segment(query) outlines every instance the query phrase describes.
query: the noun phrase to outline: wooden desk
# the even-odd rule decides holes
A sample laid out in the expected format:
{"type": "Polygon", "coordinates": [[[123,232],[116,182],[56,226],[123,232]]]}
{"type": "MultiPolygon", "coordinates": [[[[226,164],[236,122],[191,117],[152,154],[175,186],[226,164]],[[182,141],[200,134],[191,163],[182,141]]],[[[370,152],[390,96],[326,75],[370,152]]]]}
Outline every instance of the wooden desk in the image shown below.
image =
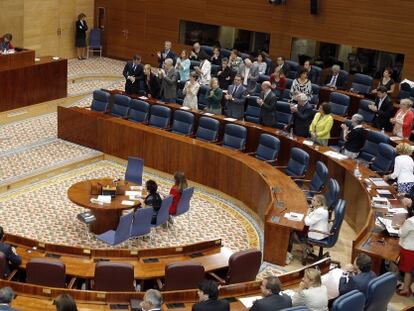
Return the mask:
{"type": "Polygon", "coordinates": [[[132,183],[125,184],[123,180],[119,182],[117,188],[117,195],[110,201],[112,203],[100,205],[95,203],[91,203],[91,199],[97,197],[97,194],[91,194],[91,189],[93,184],[98,184],[102,187],[113,185],[113,179],[107,178],[103,178],[99,179],[96,179],[79,182],[71,186],[68,190],[68,198],[74,203],[89,209],[96,216],[96,221],[90,224],[90,230],[95,234],[100,234],[109,230],[115,230],[117,227],[123,210],[139,207],[141,204],[138,200],[134,206],[121,205],[123,200],[129,200],[129,197],[125,195],[125,191],[128,191],[130,186],[136,185],[132,183]]]}
{"type": "Polygon", "coordinates": [[[35,62],[35,51],[33,50],[24,49],[16,48],[15,53],[9,54],[1,54],[0,52],[0,71],[7,70],[33,65],[35,62]]]}
{"type": "Polygon", "coordinates": [[[67,59],[54,60],[49,56],[40,58],[40,61],[22,67],[0,70],[0,112],[14,109],[56,99],[62,98],[67,96],[67,59]]]}

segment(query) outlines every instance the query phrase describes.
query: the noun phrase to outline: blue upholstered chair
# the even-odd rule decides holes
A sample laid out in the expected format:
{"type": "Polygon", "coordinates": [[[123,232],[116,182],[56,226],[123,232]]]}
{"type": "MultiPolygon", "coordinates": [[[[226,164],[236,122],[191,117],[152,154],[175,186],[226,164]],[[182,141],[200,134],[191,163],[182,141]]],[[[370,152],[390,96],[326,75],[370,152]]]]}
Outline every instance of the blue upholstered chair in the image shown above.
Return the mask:
{"type": "Polygon", "coordinates": [[[181,195],[179,202],[178,201],[176,212],[174,216],[179,216],[185,213],[189,210],[190,206],[190,202],[192,197],[194,193],[194,187],[190,187],[185,189],[184,189],[181,195]]]}
{"type": "Polygon", "coordinates": [[[193,114],[189,112],[180,110],[176,110],[174,113],[171,131],[174,133],[188,136],[192,134],[193,132],[194,124],[194,120],[195,118],[193,114]]]}
{"type": "Polygon", "coordinates": [[[112,104],[111,114],[118,117],[126,118],[128,114],[129,110],[129,105],[130,97],[118,94],[115,94],[114,99],[113,106],[112,104]]]}
{"type": "Polygon", "coordinates": [[[222,48],[220,51],[221,56],[222,58],[226,57],[224,58],[229,58],[231,53],[231,50],[226,49],[222,48]]]}
{"type": "Polygon", "coordinates": [[[110,94],[104,91],[100,90],[95,90],[93,93],[93,97],[91,106],[91,110],[94,111],[99,112],[106,113],[108,109],[109,103],[110,94]]]}
{"type": "Polygon", "coordinates": [[[380,143],[378,149],[378,153],[375,158],[374,161],[370,164],[370,168],[378,173],[378,174],[383,175],[391,173],[396,155],[396,151],[395,148],[388,144],[382,143],[380,143]]]}
{"type": "Polygon", "coordinates": [[[357,290],[353,290],[339,297],[333,302],[332,311],[362,311],[364,310],[365,302],[365,298],[364,294],[357,290]]]}
{"type": "Polygon", "coordinates": [[[265,74],[270,76],[274,68],[273,63],[271,58],[267,57],[266,56],[265,61],[267,65],[266,69],[266,73],[265,74]]]}
{"type": "Polygon", "coordinates": [[[326,203],[329,210],[332,211],[338,202],[341,190],[339,184],[336,179],[332,178],[330,178],[327,185],[326,190],[325,196],[326,200],[326,203]]]}
{"type": "Polygon", "coordinates": [[[200,45],[200,47],[207,55],[212,56],[213,52],[213,47],[208,45],[200,45]]]}
{"type": "Polygon", "coordinates": [[[388,304],[395,292],[396,287],[397,283],[397,277],[392,272],[388,272],[384,274],[377,277],[369,282],[368,287],[368,293],[366,298],[365,311],[387,311],[388,304]]]}
{"type": "Polygon", "coordinates": [[[203,110],[207,105],[207,100],[205,96],[209,91],[209,86],[205,85],[201,85],[199,89],[198,96],[198,108],[199,110],[203,110]]]}
{"type": "Polygon", "coordinates": [[[340,115],[345,115],[347,114],[350,103],[350,97],[347,95],[340,93],[336,92],[332,92],[329,97],[329,101],[331,106],[331,111],[333,114],[340,115]]]}
{"type": "Polygon", "coordinates": [[[355,92],[366,94],[369,94],[371,91],[373,81],[373,77],[363,74],[359,73],[355,73],[353,77],[351,89],[355,92]]]}
{"type": "Polygon", "coordinates": [[[239,52],[239,55],[243,60],[250,57],[250,54],[241,52],[239,52]]]}
{"type": "Polygon", "coordinates": [[[168,222],[169,216],[169,209],[173,201],[173,197],[171,196],[172,195],[168,196],[162,200],[161,206],[158,212],[156,220],[156,223],[151,226],[153,227],[157,227],[162,225],[168,222]]]}
{"type": "Polygon", "coordinates": [[[287,124],[288,125],[291,122],[293,114],[292,114],[289,103],[282,101],[277,101],[275,107],[276,123],[275,127],[283,130],[287,124]]]}
{"type": "Polygon", "coordinates": [[[132,99],[131,101],[130,99],[129,105],[130,109],[128,113],[128,120],[141,123],[146,123],[148,120],[149,113],[150,109],[150,105],[146,102],[141,100],[136,99],[132,99]]]}
{"type": "Polygon", "coordinates": [[[346,80],[345,86],[348,82],[349,78],[349,72],[348,72],[345,70],[341,69],[340,72],[344,77],[345,82],[346,80]]]}
{"type": "Polygon", "coordinates": [[[182,105],[185,97],[183,90],[185,85],[186,81],[179,81],[177,84],[177,88],[176,103],[182,105]]]}
{"type": "Polygon", "coordinates": [[[286,73],[286,77],[290,79],[294,79],[296,78],[298,73],[300,69],[300,67],[298,63],[294,61],[290,60],[285,60],[285,63],[289,65],[290,69],[289,72],[286,73]]]}
{"type": "Polygon", "coordinates": [[[322,73],[322,68],[318,66],[314,65],[312,65],[312,71],[313,69],[316,73],[316,76],[314,81],[312,81],[313,84],[320,85],[320,81],[322,73]]]}
{"type": "Polygon", "coordinates": [[[290,158],[287,166],[277,166],[277,168],[284,168],[285,170],[284,169],[285,174],[292,177],[293,178],[304,178],[304,176],[307,170],[309,163],[309,154],[303,150],[299,148],[295,147],[292,147],[290,153],[290,158]]]}
{"type": "Polygon", "coordinates": [[[99,28],[94,28],[90,31],[89,38],[89,43],[87,49],[87,58],[89,58],[89,53],[90,51],[94,52],[98,51],[100,53],[100,57],[102,57],[102,45],[101,34],[102,30],[99,28]]]}
{"type": "Polygon", "coordinates": [[[154,105],[152,106],[151,107],[151,112],[148,124],[153,127],[161,128],[162,129],[166,129],[169,127],[171,115],[171,109],[167,107],[159,105],[154,105]]]}
{"type": "Polygon", "coordinates": [[[316,84],[312,83],[312,97],[310,101],[311,104],[315,107],[317,106],[319,102],[320,86],[316,84]]]}
{"type": "Polygon", "coordinates": [[[259,74],[259,77],[257,81],[257,83],[261,85],[261,83],[265,81],[269,81],[270,80],[270,76],[269,75],[265,75],[261,74],[260,76],[259,74]]]}
{"type": "Polygon", "coordinates": [[[125,181],[135,183],[139,185],[142,185],[142,179],[144,163],[144,160],[140,158],[134,157],[128,157],[127,170],[126,168],[125,177],[125,181]]]}
{"type": "Polygon", "coordinates": [[[247,108],[246,106],[245,114],[244,118],[246,122],[260,123],[260,110],[261,110],[257,103],[258,96],[250,96],[246,98],[247,108]]]}
{"type": "Polygon", "coordinates": [[[219,128],[220,124],[219,121],[212,118],[206,117],[200,117],[198,126],[195,137],[200,140],[206,141],[209,142],[215,142],[218,140],[219,128]]]}
{"type": "Polygon", "coordinates": [[[372,161],[372,160],[378,153],[379,148],[379,144],[382,143],[388,144],[389,142],[389,137],[386,135],[380,132],[375,131],[371,131],[369,130],[367,134],[366,140],[364,145],[360,152],[358,158],[364,161],[372,161]]]}
{"type": "Polygon", "coordinates": [[[153,212],[153,208],[151,207],[144,207],[146,208],[141,208],[137,209],[134,213],[134,217],[131,229],[130,236],[131,238],[135,238],[149,234],[151,230],[151,224],[153,212]]]}
{"type": "Polygon", "coordinates": [[[371,110],[370,110],[368,106],[371,104],[373,104],[375,103],[369,100],[363,99],[359,102],[358,114],[362,115],[364,119],[364,122],[368,123],[372,123],[373,120],[375,116],[375,113],[371,110]]]}
{"type": "Polygon", "coordinates": [[[133,212],[128,214],[120,217],[120,220],[116,230],[110,230],[106,232],[96,236],[97,239],[109,244],[113,246],[121,243],[129,239],[131,227],[133,219],[133,212]]]}
{"type": "Polygon", "coordinates": [[[211,64],[211,75],[214,77],[216,77],[218,72],[220,71],[221,67],[221,66],[213,64],[211,64]]]}
{"type": "Polygon", "coordinates": [[[235,124],[226,124],[224,129],[223,144],[222,142],[223,147],[225,147],[242,151],[245,149],[247,136],[247,129],[243,126],[235,124]]]}
{"type": "Polygon", "coordinates": [[[290,88],[286,88],[281,94],[279,100],[282,101],[287,102],[291,99],[290,92],[290,88]]]}
{"type": "Polygon", "coordinates": [[[253,153],[256,158],[263,161],[273,164],[275,163],[280,149],[280,141],[277,137],[267,134],[263,133],[260,135],[259,144],[255,153],[253,153]]]}
{"type": "MultiPolygon", "coordinates": [[[[326,256],[329,256],[329,253],[324,253],[324,248],[331,248],[335,245],[339,235],[341,226],[343,222],[345,213],[345,206],[346,204],[344,200],[340,199],[336,204],[334,211],[334,220],[331,229],[326,234],[326,238],[319,240],[312,239],[308,237],[306,242],[314,246],[319,246],[319,252],[316,259],[319,260],[326,256]]],[[[309,232],[313,232],[310,229],[309,232]]]]}
{"type": "Polygon", "coordinates": [[[199,67],[201,63],[200,61],[194,60],[190,60],[191,64],[190,63],[190,68],[193,69],[196,67],[199,67]]]}
{"type": "Polygon", "coordinates": [[[324,163],[320,161],[317,161],[315,166],[315,170],[311,180],[299,179],[295,179],[295,182],[306,183],[310,184],[309,185],[307,189],[302,190],[306,192],[307,197],[312,197],[313,195],[314,194],[319,193],[323,190],[327,183],[329,174],[328,169],[324,163]]]}
{"type": "Polygon", "coordinates": [[[291,87],[293,83],[294,78],[286,78],[286,90],[290,92],[291,87]]]}

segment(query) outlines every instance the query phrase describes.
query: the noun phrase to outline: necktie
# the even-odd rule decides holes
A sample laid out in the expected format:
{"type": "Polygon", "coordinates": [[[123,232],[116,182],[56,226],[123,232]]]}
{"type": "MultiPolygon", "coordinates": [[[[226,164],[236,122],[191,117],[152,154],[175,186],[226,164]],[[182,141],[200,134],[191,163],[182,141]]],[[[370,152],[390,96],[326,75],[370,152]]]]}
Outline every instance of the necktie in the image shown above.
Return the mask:
{"type": "Polygon", "coordinates": [[[232,96],[237,92],[238,86],[234,86],[233,93],[232,91],[232,96]]]}
{"type": "Polygon", "coordinates": [[[133,71],[135,71],[136,67],[135,63],[133,66],[133,71]]]}
{"type": "Polygon", "coordinates": [[[332,81],[331,84],[332,86],[336,86],[336,83],[338,75],[336,75],[332,77],[332,81]]]}

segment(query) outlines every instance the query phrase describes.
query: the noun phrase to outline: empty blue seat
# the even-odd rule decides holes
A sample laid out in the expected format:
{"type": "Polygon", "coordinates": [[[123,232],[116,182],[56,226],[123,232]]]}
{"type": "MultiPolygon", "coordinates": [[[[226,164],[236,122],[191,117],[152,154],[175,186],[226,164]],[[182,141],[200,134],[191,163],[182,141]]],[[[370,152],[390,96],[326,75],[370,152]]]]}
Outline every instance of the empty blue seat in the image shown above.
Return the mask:
{"type": "Polygon", "coordinates": [[[273,164],[275,163],[280,149],[280,140],[276,137],[268,134],[262,133],[259,140],[259,144],[254,154],[257,159],[273,164]]]}
{"type": "Polygon", "coordinates": [[[221,66],[213,64],[211,66],[211,75],[215,77],[216,77],[218,72],[220,71],[221,67],[221,66]]]}
{"type": "Polygon", "coordinates": [[[366,298],[365,311],[387,311],[388,304],[395,292],[397,283],[397,278],[394,273],[388,272],[375,278],[369,282],[368,287],[368,293],[366,298]]]}
{"type": "Polygon", "coordinates": [[[366,94],[369,94],[371,91],[373,79],[372,77],[364,74],[358,73],[356,73],[353,77],[351,89],[355,92],[366,94]]]}
{"type": "Polygon", "coordinates": [[[315,170],[311,180],[295,179],[295,181],[303,183],[304,182],[308,182],[309,184],[308,188],[304,190],[307,194],[307,197],[311,197],[314,193],[319,193],[323,190],[327,183],[328,179],[328,169],[324,163],[320,161],[317,161],[315,166],[315,170]]]}
{"type": "Polygon", "coordinates": [[[329,101],[331,106],[331,113],[338,115],[345,115],[347,114],[350,103],[350,97],[347,95],[340,93],[336,92],[332,92],[329,97],[329,101]]]}
{"type": "Polygon", "coordinates": [[[277,101],[275,107],[276,123],[275,127],[283,130],[289,123],[290,125],[293,115],[290,108],[290,104],[286,102],[281,101],[277,101]]]}
{"type": "Polygon", "coordinates": [[[316,84],[312,84],[312,97],[310,101],[311,104],[316,107],[318,105],[319,101],[320,86],[316,84]]]}
{"type": "Polygon", "coordinates": [[[378,152],[374,160],[370,165],[370,168],[378,173],[378,174],[383,175],[391,173],[392,169],[394,165],[394,161],[396,156],[396,150],[391,145],[383,143],[380,143],[378,148],[378,152]]]}
{"type": "Polygon", "coordinates": [[[257,81],[257,83],[261,85],[261,83],[265,81],[269,81],[270,80],[270,76],[269,75],[265,75],[261,74],[260,76],[259,74],[259,77],[257,81]]]}
{"type": "Polygon", "coordinates": [[[114,95],[114,100],[111,111],[111,114],[118,117],[126,118],[130,109],[129,106],[130,97],[118,94],[114,95]]]}
{"type": "Polygon", "coordinates": [[[322,68],[318,66],[314,65],[312,65],[312,71],[313,69],[316,73],[314,81],[311,82],[318,85],[320,85],[320,81],[322,73],[322,68]]]}
{"type": "Polygon", "coordinates": [[[127,169],[126,170],[124,179],[128,182],[132,182],[139,185],[142,185],[142,179],[144,163],[144,160],[140,158],[136,157],[128,157],[127,169]]]}
{"type": "Polygon", "coordinates": [[[173,201],[173,197],[171,195],[169,196],[168,196],[162,200],[161,206],[157,214],[156,223],[151,226],[156,227],[166,224],[169,218],[169,213],[170,205],[171,207],[173,201]]]}
{"type": "Polygon", "coordinates": [[[285,173],[289,176],[293,177],[294,178],[303,178],[308,168],[309,162],[309,154],[300,148],[294,147],[290,149],[290,158],[286,167],[278,167],[281,168],[285,168],[285,173]]]}
{"type": "Polygon", "coordinates": [[[154,211],[152,207],[147,207],[143,208],[140,208],[135,211],[132,225],[130,235],[131,238],[135,238],[149,234],[151,230],[151,223],[153,214],[153,210],[154,211]]]}
{"type": "Polygon", "coordinates": [[[222,48],[220,51],[221,57],[224,58],[229,58],[231,53],[231,50],[226,49],[222,48]]]}
{"type": "Polygon", "coordinates": [[[375,103],[369,100],[363,99],[359,102],[358,114],[362,115],[364,119],[364,122],[369,123],[373,122],[374,116],[375,118],[375,113],[371,110],[369,109],[369,105],[373,104],[375,103]]]}
{"type": "Polygon", "coordinates": [[[245,121],[250,122],[256,123],[260,123],[260,110],[261,110],[257,103],[258,96],[250,96],[246,98],[246,102],[247,106],[245,112],[245,118],[244,116],[245,121]]]}
{"type": "Polygon", "coordinates": [[[198,109],[200,110],[204,110],[202,109],[206,108],[207,104],[206,94],[209,92],[209,87],[206,85],[201,85],[199,89],[198,96],[198,109]]]}
{"type": "Polygon", "coordinates": [[[289,72],[286,73],[286,77],[290,79],[295,79],[297,77],[297,73],[299,72],[300,67],[298,63],[294,61],[290,60],[285,60],[285,63],[289,65],[289,72]]]}
{"type": "Polygon", "coordinates": [[[235,124],[226,124],[224,130],[223,143],[223,147],[239,150],[241,151],[245,149],[246,142],[247,136],[247,130],[245,127],[235,124]]]}
{"type": "Polygon", "coordinates": [[[133,99],[129,101],[129,106],[130,108],[128,114],[128,120],[141,123],[146,123],[148,120],[149,113],[150,109],[150,105],[146,102],[141,100],[135,99],[133,99]]]}
{"type": "Polygon", "coordinates": [[[186,81],[179,81],[177,84],[177,88],[176,103],[182,105],[184,100],[185,96],[183,92],[183,91],[186,81]]]}
{"type": "Polygon", "coordinates": [[[194,121],[195,118],[193,114],[189,112],[180,110],[176,110],[174,113],[173,117],[173,121],[171,131],[174,133],[184,135],[190,135],[193,133],[194,121]]]}
{"type": "Polygon", "coordinates": [[[357,290],[353,290],[339,297],[333,302],[332,311],[362,311],[364,310],[365,302],[365,298],[364,294],[357,290]]]}
{"type": "Polygon", "coordinates": [[[91,106],[91,110],[94,111],[99,112],[106,113],[108,109],[109,103],[110,94],[104,91],[100,90],[95,90],[93,93],[93,97],[91,106]]]}
{"type": "Polygon", "coordinates": [[[212,56],[213,52],[213,48],[212,46],[204,45],[200,45],[200,47],[207,55],[212,56]]]}
{"type": "Polygon", "coordinates": [[[206,117],[200,117],[198,126],[195,137],[201,140],[210,142],[214,142],[218,140],[219,128],[220,124],[219,121],[212,118],[206,117]]]}
{"type": "Polygon", "coordinates": [[[111,245],[116,245],[121,243],[129,239],[130,235],[130,232],[133,219],[133,212],[128,214],[120,217],[120,220],[116,230],[110,230],[104,233],[97,235],[96,238],[111,245]]]}
{"type": "Polygon", "coordinates": [[[364,145],[360,152],[360,153],[358,158],[368,162],[372,160],[378,153],[379,148],[379,144],[382,143],[388,144],[389,142],[389,137],[386,135],[380,132],[369,130],[367,134],[366,140],[364,145]]]}
{"type": "Polygon", "coordinates": [[[330,178],[327,185],[326,190],[325,197],[327,206],[330,211],[332,211],[336,205],[339,199],[340,193],[341,192],[339,184],[336,179],[332,178],[330,178]]]}
{"type": "Polygon", "coordinates": [[[151,108],[151,112],[148,124],[153,127],[161,128],[162,129],[166,129],[169,127],[171,115],[171,109],[167,107],[159,105],[153,105],[151,108]]]}

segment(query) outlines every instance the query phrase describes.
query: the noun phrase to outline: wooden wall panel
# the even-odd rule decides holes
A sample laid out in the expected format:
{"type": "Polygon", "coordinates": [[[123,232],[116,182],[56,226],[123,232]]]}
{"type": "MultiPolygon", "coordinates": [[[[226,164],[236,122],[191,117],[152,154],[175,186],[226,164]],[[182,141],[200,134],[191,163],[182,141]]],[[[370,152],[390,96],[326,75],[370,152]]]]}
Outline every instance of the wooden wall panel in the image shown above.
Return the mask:
{"type": "MultiPolygon", "coordinates": [[[[351,3],[346,0],[319,0],[319,15],[310,15],[310,0],[300,1],[287,0],[287,5],[274,6],[269,4],[267,0],[200,0],[196,1],[176,0],[119,0],[115,1],[103,0],[96,0],[96,5],[105,5],[111,2],[111,11],[127,2],[131,5],[135,3],[137,7],[145,7],[145,22],[144,37],[145,45],[142,50],[135,51],[143,55],[146,62],[157,63],[153,52],[161,47],[164,40],[169,39],[174,43],[176,52],[182,47],[177,44],[180,19],[236,27],[244,29],[271,33],[270,54],[274,57],[280,54],[290,57],[291,38],[296,37],[385,51],[406,54],[404,72],[406,77],[414,79],[414,23],[411,16],[414,11],[414,1],[398,0],[379,0],[374,3],[370,0],[363,0],[351,3]]],[[[111,39],[107,38],[109,47],[111,39]]],[[[137,19],[141,18],[139,13],[137,19]]]]}
{"type": "Polygon", "coordinates": [[[13,44],[20,47],[23,43],[23,25],[24,13],[23,9],[24,5],[24,0],[12,0],[14,1],[6,0],[0,0],[0,36],[10,32],[13,34],[13,44]]]}

